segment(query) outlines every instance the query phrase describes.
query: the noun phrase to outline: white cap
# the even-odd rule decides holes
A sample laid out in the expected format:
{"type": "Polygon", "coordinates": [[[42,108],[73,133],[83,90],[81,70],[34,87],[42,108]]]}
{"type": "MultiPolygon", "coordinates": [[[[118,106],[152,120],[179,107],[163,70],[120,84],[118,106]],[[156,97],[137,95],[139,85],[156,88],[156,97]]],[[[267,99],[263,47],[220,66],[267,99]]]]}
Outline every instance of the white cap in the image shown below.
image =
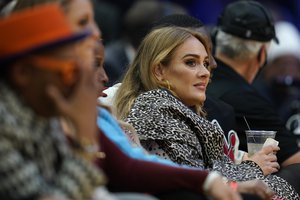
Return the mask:
{"type": "Polygon", "coordinates": [[[279,44],[276,44],[276,43],[272,41],[268,52],[268,61],[271,62],[276,58],[286,55],[293,55],[298,58],[300,59],[300,37],[298,29],[292,23],[285,21],[280,21],[275,24],[275,26],[276,34],[279,40],[279,44]]]}

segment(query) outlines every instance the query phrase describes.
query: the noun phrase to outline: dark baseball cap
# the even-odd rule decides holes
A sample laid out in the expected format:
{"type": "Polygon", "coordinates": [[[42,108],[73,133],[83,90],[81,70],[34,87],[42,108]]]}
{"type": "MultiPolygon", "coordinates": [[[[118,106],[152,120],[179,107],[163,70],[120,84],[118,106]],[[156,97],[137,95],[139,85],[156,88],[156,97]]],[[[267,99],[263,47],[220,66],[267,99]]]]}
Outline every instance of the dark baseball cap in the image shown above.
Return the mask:
{"type": "Polygon", "coordinates": [[[277,39],[274,26],[273,19],[270,13],[264,6],[259,3],[255,1],[251,1],[239,1],[228,4],[223,11],[219,17],[218,21],[218,25],[219,29],[225,32],[241,38],[265,42],[269,41],[273,39],[277,43],[279,43],[278,39],[277,39]]]}

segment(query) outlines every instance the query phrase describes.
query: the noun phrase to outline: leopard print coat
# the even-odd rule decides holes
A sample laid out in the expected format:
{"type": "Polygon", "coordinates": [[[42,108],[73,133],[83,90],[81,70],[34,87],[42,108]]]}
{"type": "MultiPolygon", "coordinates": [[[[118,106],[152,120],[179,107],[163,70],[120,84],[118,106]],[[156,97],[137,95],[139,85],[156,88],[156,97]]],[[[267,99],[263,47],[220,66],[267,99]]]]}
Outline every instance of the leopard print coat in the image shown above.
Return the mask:
{"type": "Polygon", "coordinates": [[[221,173],[230,180],[241,181],[245,181],[255,179],[259,179],[264,180],[277,195],[283,199],[299,199],[298,195],[292,187],[283,179],[277,176],[273,175],[264,176],[262,171],[256,163],[251,161],[244,161],[238,165],[234,164],[223,152],[223,131],[217,126],[201,117],[166,90],[157,89],[141,94],[135,101],[129,114],[125,121],[132,124],[140,138],[142,145],[149,151],[153,153],[158,152],[164,152],[161,155],[177,163],[205,169],[215,170],[221,173]]]}

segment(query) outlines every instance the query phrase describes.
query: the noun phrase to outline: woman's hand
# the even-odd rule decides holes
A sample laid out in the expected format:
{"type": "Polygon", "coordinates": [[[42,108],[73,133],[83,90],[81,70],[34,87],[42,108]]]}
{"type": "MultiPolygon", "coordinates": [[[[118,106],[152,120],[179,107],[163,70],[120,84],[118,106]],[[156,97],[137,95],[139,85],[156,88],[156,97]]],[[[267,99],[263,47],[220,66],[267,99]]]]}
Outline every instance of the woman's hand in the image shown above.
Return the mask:
{"type": "Polygon", "coordinates": [[[47,197],[43,197],[38,200],[71,200],[63,197],[56,197],[58,196],[54,197],[48,196],[47,197]]]}
{"type": "Polygon", "coordinates": [[[279,171],[280,166],[277,161],[277,159],[276,152],[280,150],[281,149],[277,146],[273,145],[269,145],[265,147],[264,147],[258,152],[253,155],[254,156],[249,157],[245,156],[244,159],[245,160],[249,160],[253,161],[259,165],[263,172],[263,173],[265,176],[279,171]]]}
{"type": "Polygon", "coordinates": [[[94,71],[92,70],[84,69],[84,67],[80,67],[78,72],[79,78],[71,93],[70,96],[66,97],[62,94],[58,88],[53,85],[49,85],[47,89],[48,94],[52,98],[56,105],[61,115],[71,120],[75,128],[76,132],[78,138],[84,138],[84,140],[95,141],[96,137],[96,120],[97,112],[96,108],[97,104],[97,91],[96,86],[94,82],[94,71]]]}
{"type": "Polygon", "coordinates": [[[240,200],[242,199],[240,195],[235,191],[228,186],[221,177],[218,177],[214,179],[207,191],[206,191],[208,196],[215,200],[240,200]]]}
{"type": "Polygon", "coordinates": [[[271,199],[271,198],[274,194],[274,193],[263,181],[259,180],[250,180],[252,181],[238,182],[238,184],[237,191],[240,193],[256,195],[263,199],[268,200],[266,199],[271,199]]]}

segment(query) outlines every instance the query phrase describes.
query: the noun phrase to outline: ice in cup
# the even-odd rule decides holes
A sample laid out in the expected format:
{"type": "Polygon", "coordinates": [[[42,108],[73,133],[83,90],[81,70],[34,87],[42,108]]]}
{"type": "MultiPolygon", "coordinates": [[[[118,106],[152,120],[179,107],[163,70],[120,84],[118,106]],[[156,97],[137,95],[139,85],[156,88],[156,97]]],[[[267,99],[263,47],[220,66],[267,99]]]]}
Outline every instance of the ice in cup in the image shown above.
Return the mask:
{"type": "Polygon", "coordinates": [[[248,156],[251,156],[257,152],[261,150],[267,138],[271,138],[274,139],[276,134],[276,131],[255,130],[254,130],[247,130],[246,133],[247,140],[248,156]]]}

